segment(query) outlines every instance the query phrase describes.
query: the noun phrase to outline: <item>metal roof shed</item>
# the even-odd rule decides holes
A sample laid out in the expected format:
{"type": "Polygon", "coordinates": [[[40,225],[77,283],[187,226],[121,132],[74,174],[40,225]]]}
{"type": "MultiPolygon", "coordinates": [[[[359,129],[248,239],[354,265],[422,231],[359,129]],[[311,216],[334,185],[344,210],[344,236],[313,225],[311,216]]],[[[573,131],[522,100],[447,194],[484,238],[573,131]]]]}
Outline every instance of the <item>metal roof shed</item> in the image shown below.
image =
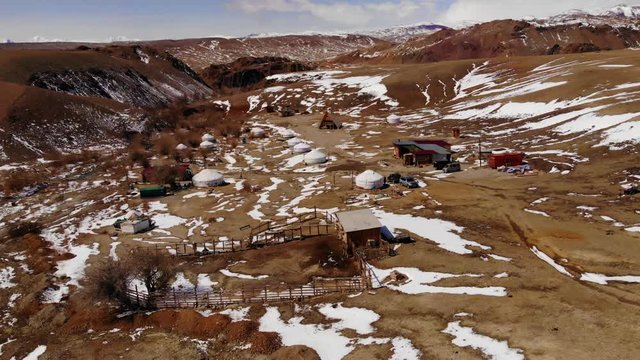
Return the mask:
{"type": "Polygon", "coordinates": [[[382,225],[378,219],[374,215],[370,209],[357,210],[337,213],[339,228],[339,235],[345,244],[347,253],[352,254],[354,249],[365,247],[378,247],[380,243],[380,237],[382,225]]]}

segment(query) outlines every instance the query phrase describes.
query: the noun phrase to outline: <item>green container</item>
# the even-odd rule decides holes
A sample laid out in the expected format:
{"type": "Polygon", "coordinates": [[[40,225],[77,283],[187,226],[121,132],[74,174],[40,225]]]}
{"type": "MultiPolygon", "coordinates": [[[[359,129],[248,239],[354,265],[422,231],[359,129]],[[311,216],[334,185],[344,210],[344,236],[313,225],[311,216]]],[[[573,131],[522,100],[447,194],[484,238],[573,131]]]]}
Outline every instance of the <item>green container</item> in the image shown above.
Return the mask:
{"type": "Polygon", "coordinates": [[[142,198],[146,198],[157,197],[166,196],[167,192],[166,188],[163,186],[158,185],[154,185],[152,186],[148,186],[140,187],[139,190],[141,199],[142,198]]]}

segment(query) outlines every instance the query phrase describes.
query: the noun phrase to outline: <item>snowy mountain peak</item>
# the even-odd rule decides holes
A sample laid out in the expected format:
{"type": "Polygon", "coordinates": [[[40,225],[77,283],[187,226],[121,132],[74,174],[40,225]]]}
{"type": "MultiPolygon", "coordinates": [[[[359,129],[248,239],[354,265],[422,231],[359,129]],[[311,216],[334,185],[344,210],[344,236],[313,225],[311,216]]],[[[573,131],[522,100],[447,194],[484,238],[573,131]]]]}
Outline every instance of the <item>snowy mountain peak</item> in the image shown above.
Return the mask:
{"type": "Polygon", "coordinates": [[[611,8],[603,12],[602,15],[615,16],[623,17],[634,18],[640,17],[640,6],[617,5],[617,6],[611,8]]]}

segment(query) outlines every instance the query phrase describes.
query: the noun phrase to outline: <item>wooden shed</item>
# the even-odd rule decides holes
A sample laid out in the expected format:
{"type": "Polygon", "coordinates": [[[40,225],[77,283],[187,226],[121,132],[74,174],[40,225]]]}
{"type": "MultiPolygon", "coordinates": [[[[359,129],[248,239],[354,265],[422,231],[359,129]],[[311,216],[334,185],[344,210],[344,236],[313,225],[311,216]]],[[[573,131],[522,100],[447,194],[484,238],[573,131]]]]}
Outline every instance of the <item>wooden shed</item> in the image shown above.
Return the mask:
{"type": "Polygon", "coordinates": [[[329,112],[325,112],[325,113],[319,125],[320,130],[321,129],[338,129],[342,128],[342,123],[338,120],[334,118],[331,117],[329,112]]]}
{"type": "Polygon", "coordinates": [[[344,243],[347,254],[352,255],[357,248],[376,248],[380,246],[382,225],[374,215],[370,209],[361,209],[352,211],[340,212],[336,214],[338,221],[337,225],[338,229],[338,235],[344,243]]]}

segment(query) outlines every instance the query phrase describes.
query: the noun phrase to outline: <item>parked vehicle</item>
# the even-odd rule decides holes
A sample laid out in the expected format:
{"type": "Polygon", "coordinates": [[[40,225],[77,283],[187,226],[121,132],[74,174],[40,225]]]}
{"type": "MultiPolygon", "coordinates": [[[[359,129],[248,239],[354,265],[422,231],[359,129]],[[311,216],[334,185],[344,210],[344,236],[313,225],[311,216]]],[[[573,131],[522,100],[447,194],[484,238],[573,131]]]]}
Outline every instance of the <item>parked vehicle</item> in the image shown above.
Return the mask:
{"type": "Polygon", "coordinates": [[[395,184],[399,183],[401,176],[402,175],[398,173],[394,173],[388,176],[387,177],[387,182],[391,184],[395,184]]]}
{"type": "Polygon", "coordinates": [[[415,180],[413,177],[407,176],[402,176],[401,178],[400,176],[399,183],[402,185],[408,188],[417,188],[420,186],[419,185],[415,180]]]}
{"type": "Polygon", "coordinates": [[[441,170],[447,165],[451,162],[449,161],[438,161],[434,163],[434,168],[437,170],[441,170]]]}
{"type": "Polygon", "coordinates": [[[457,172],[461,171],[461,166],[459,162],[451,162],[443,167],[443,169],[442,169],[444,173],[450,173],[457,172]]]}

